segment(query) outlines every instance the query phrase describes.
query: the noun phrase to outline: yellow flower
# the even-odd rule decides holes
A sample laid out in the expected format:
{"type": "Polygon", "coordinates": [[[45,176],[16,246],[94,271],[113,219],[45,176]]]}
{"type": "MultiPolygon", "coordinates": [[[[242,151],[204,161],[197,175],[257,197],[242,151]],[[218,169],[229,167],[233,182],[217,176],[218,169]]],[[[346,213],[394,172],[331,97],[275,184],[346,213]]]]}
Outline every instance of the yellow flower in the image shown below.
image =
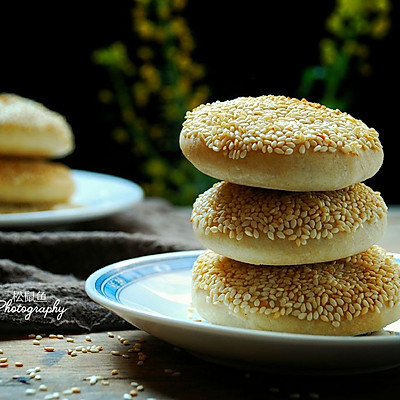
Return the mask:
{"type": "Polygon", "coordinates": [[[128,123],[128,124],[135,120],[135,116],[136,118],[134,111],[129,107],[122,109],[122,114],[124,122],[128,123]]]}
{"type": "Polygon", "coordinates": [[[137,56],[143,60],[147,61],[153,58],[154,56],[154,51],[148,46],[140,46],[137,51],[137,56]]]}
{"type": "Polygon", "coordinates": [[[154,25],[147,20],[143,19],[144,20],[137,20],[135,24],[134,25],[135,29],[138,33],[141,38],[145,40],[151,39],[153,37],[155,33],[155,29],[154,25]]]}
{"type": "Polygon", "coordinates": [[[149,97],[149,91],[147,87],[143,82],[139,81],[138,81],[133,84],[132,90],[133,88],[133,94],[135,102],[139,107],[143,107],[147,105],[149,97]]]}
{"type": "Polygon", "coordinates": [[[129,140],[129,136],[126,130],[120,127],[116,128],[115,128],[112,133],[114,140],[118,143],[127,143],[129,140]]]}
{"type": "Polygon", "coordinates": [[[208,97],[209,97],[210,91],[209,87],[207,85],[203,85],[198,87],[198,88],[193,94],[188,104],[188,109],[191,110],[198,106],[199,105],[205,103],[208,97]]]}
{"type": "Polygon", "coordinates": [[[99,91],[98,95],[99,101],[105,104],[109,104],[113,101],[114,97],[114,95],[111,90],[107,89],[103,89],[99,91]]]}
{"type": "Polygon", "coordinates": [[[113,94],[105,90],[99,93],[99,98],[106,103],[113,101],[119,108],[119,122],[123,127],[116,128],[113,133],[114,140],[128,147],[141,166],[140,171],[134,177],[148,195],[167,197],[172,201],[185,204],[192,202],[198,191],[199,183],[204,177],[197,175],[194,168],[182,164],[182,156],[176,136],[182,123],[185,112],[206,101],[209,91],[207,85],[199,86],[198,82],[204,75],[204,68],[193,61],[192,54],[195,44],[188,25],[182,13],[188,0],[134,0],[132,11],[132,29],[135,36],[133,42],[134,48],[127,48],[125,43],[117,42],[97,52],[93,56],[98,64],[105,66],[108,70],[114,87],[114,99],[113,94]]]}
{"type": "Polygon", "coordinates": [[[387,35],[390,28],[390,22],[388,18],[384,17],[380,17],[371,23],[371,36],[376,39],[381,39],[385,37],[387,35]]]}
{"type": "Polygon", "coordinates": [[[174,9],[180,11],[186,7],[187,1],[188,0],[172,0],[172,5],[174,9]]]}
{"type": "Polygon", "coordinates": [[[154,92],[158,90],[161,85],[161,80],[159,71],[152,65],[148,63],[146,63],[140,68],[139,73],[144,82],[146,82],[147,85],[149,90],[154,92]]]}
{"type": "Polygon", "coordinates": [[[337,48],[335,42],[331,39],[325,38],[320,41],[321,58],[322,64],[323,65],[332,65],[335,61],[337,58],[338,53],[337,48]]]}

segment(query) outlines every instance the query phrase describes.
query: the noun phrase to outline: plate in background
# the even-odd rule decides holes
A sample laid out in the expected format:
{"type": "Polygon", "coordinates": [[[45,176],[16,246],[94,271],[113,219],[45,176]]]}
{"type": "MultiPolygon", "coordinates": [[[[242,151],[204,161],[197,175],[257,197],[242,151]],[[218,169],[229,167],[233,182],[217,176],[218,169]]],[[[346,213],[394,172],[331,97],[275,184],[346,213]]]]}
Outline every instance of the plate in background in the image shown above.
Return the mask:
{"type": "MultiPolygon", "coordinates": [[[[136,258],[112,264],[93,273],[86,281],[86,292],[93,300],[114,312],[138,328],[175,346],[181,347],[203,359],[225,365],[258,370],[265,370],[282,373],[348,374],[383,370],[400,365],[400,321],[395,322],[384,329],[371,335],[351,337],[312,335],[272,332],[228,327],[211,324],[203,320],[191,306],[191,270],[193,263],[201,252],[200,250],[160,254],[136,258]]],[[[400,255],[396,254],[396,260],[400,264],[400,255]]]]}
{"type": "Polygon", "coordinates": [[[108,216],[133,206],[144,198],[144,194],[142,188],[134,182],[114,176],[92,172],[79,170],[72,170],[72,177],[76,186],[76,190],[71,200],[71,207],[51,210],[32,212],[0,214],[0,228],[28,227],[44,225],[66,224],[108,216]]]}

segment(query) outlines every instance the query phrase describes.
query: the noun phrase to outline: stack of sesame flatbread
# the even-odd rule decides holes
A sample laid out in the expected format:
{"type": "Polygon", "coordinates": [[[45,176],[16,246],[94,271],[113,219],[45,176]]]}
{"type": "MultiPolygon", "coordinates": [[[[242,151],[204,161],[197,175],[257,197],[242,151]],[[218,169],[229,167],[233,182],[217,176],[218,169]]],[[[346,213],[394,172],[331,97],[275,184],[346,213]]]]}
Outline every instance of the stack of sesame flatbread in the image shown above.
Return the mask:
{"type": "Polygon", "coordinates": [[[383,149],[376,131],[347,113],[303,100],[271,95],[256,97],[243,97],[228,101],[204,104],[187,113],[180,136],[180,145],[184,155],[199,170],[219,180],[213,187],[198,196],[193,206],[192,219],[195,234],[208,250],[198,258],[193,267],[192,297],[198,312],[209,322],[224,325],[273,331],[328,335],[360,335],[379,330],[400,317],[400,268],[392,255],[375,244],[383,237],[387,222],[387,208],[381,195],[363,182],[376,174],[383,163],[383,149]]]}
{"type": "Polygon", "coordinates": [[[69,207],[70,200],[75,190],[75,185],[69,168],[61,162],[55,162],[54,159],[59,159],[72,153],[75,147],[73,133],[70,126],[62,115],[50,110],[42,104],[30,99],[15,94],[3,93],[0,96],[0,213],[11,213],[49,210],[59,207],[69,207]]]}

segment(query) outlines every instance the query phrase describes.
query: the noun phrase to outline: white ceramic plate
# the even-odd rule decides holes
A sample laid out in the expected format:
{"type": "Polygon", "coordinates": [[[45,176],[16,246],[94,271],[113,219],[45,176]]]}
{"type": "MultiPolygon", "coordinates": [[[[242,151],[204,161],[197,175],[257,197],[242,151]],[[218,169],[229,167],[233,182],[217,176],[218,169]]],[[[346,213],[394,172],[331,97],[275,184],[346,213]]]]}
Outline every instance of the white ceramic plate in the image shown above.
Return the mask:
{"type": "MultiPolygon", "coordinates": [[[[347,374],[381,370],[400,365],[400,320],[390,325],[383,330],[372,335],[353,337],[339,337],[282,333],[225,327],[211,324],[201,319],[191,307],[191,268],[201,250],[152,255],[119,262],[103,268],[92,274],[86,281],[86,293],[95,301],[114,312],[135,326],[160,339],[182,348],[204,359],[221,364],[243,368],[266,370],[283,373],[347,374]]],[[[400,264],[400,255],[396,255],[396,259],[400,264]]]]}
{"type": "Polygon", "coordinates": [[[0,214],[0,227],[27,227],[41,225],[70,223],[107,216],[125,209],[141,201],[144,197],[143,190],[135,183],[118,177],[97,173],[79,170],[72,170],[72,176],[77,188],[71,201],[73,206],[69,208],[63,208],[46,211],[4,214],[0,214]]]}

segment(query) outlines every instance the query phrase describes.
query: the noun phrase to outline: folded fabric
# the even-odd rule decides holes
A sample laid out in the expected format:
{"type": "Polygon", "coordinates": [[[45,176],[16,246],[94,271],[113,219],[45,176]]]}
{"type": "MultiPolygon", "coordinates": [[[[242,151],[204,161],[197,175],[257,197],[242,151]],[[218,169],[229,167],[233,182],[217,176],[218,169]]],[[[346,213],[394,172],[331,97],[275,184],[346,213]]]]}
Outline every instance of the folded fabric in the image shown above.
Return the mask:
{"type": "Polygon", "coordinates": [[[92,301],[86,294],[84,287],[85,279],[95,270],[115,262],[144,255],[202,248],[193,233],[189,218],[190,214],[189,210],[182,210],[161,199],[147,199],[130,210],[108,217],[62,227],[48,227],[44,230],[16,231],[0,231],[0,326],[3,332],[85,332],[115,329],[128,329],[132,326],[112,312],[92,301]]]}

